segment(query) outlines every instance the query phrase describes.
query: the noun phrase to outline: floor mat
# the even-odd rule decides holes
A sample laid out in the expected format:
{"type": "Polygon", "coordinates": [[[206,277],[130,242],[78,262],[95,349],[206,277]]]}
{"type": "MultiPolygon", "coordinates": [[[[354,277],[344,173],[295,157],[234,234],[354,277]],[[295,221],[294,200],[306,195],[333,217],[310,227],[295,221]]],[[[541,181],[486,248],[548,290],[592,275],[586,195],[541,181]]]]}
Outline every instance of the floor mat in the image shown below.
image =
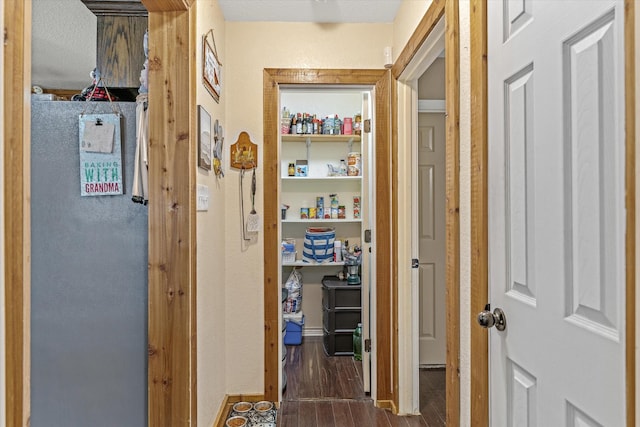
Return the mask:
{"type": "Polygon", "coordinates": [[[239,402],[233,405],[233,407],[227,419],[228,422],[233,417],[241,416],[247,419],[246,427],[276,427],[277,419],[277,410],[272,402],[261,401],[263,402],[250,403],[248,402],[239,402]]]}

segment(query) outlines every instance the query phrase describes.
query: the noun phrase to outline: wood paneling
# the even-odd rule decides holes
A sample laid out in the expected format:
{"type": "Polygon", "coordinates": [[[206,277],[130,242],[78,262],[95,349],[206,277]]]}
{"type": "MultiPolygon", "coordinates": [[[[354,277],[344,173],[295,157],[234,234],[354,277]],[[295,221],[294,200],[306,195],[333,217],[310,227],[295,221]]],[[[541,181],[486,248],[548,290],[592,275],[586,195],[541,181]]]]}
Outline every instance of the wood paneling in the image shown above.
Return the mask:
{"type": "Polygon", "coordinates": [[[148,17],[112,16],[98,16],[97,21],[97,41],[96,64],[107,87],[140,87],[140,73],[144,66],[145,59],[143,45],[144,34],[148,26],[148,17]]]}
{"type": "Polygon", "coordinates": [[[625,137],[626,141],[625,178],[626,198],[625,202],[626,212],[626,304],[626,367],[627,427],[636,425],[636,334],[636,239],[636,199],[636,188],[635,184],[636,174],[636,102],[635,95],[636,91],[635,56],[635,2],[631,0],[625,0],[625,97],[625,137]]]}
{"type": "Polygon", "coordinates": [[[2,3],[4,20],[3,94],[4,160],[3,169],[4,191],[4,237],[5,359],[6,426],[27,426],[30,412],[29,400],[30,364],[30,215],[29,194],[30,158],[30,105],[29,101],[30,86],[31,16],[30,3],[19,0],[6,0],[2,3]]]}
{"type": "Polygon", "coordinates": [[[149,91],[149,184],[149,313],[148,338],[149,426],[177,426],[190,425],[192,413],[192,399],[196,400],[196,390],[191,388],[196,366],[192,365],[195,335],[193,296],[195,289],[195,201],[193,193],[195,186],[195,155],[192,119],[194,117],[191,90],[195,48],[190,29],[190,12],[155,12],[149,14],[150,46],[149,91]]]}
{"type": "Polygon", "coordinates": [[[471,418],[476,426],[487,426],[489,421],[488,412],[488,332],[477,325],[476,317],[488,301],[488,234],[487,143],[487,44],[486,27],[487,23],[486,0],[471,0],[471,43],[470,47],[471,61],[471,305],[470,312],[471,352],[471,418]]]}
{"type": "Polygon", "coordinates": [[[393,305],[391,287],[391,219],[390,130],[390,73],[386,70],[293,69],[265,69],[263,75],[264,153],[262,164],[265,184],[264,255],[265,334],[264,339],[265,373],[264,379],[265,397],[269,400],[277,400],[279,383],[278,372],[278,347],[281,285],[278,279],[279,259],[278,220],[280,213],[277,195],[278,176],[279,113],[278,108],[279,84],[294,85],[371,85],[375,87],[376,116],[374,122],[376,133],[376,162],[377,172],[375,180],[376,190],[376,295],[377,329],[374,338],[376,342],[378,372],[372,374],[377,375],[377,399],[388,400],[393,396],[392,383],[391,320],[393,305]]]}

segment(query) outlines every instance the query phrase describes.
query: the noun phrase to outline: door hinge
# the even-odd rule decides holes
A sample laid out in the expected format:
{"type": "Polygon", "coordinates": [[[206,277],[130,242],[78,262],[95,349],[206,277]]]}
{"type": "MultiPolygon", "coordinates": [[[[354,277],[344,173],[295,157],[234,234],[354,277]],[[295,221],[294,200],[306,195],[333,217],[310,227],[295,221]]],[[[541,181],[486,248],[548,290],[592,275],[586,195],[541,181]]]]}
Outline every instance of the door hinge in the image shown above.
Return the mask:
{"type": "Polygon", "coordinates": [[[370,133],[371,131],[371,119],[367,119],[365,120],[364,121],[364,132],[366,133],[370,133]]]}
{"type": "Polygon", "coordinates": [[[364,351],[367,352],[371,352],[371,339],[365,339],[364,342],[364,351]]]}
{"type": "Polygon", "coordinates": [[[419,268],[419,259],[415,258],[414,257],[411,261],[411,267],[412,269],[416,269],[419,268]]]}

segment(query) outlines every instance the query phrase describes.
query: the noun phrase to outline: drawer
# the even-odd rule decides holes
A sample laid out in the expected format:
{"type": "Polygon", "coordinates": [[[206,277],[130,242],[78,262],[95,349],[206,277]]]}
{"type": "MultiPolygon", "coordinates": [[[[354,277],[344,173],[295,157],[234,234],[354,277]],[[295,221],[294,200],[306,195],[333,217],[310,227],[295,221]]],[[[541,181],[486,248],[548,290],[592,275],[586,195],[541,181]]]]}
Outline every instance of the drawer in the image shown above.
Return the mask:
{"type": "Polygon", "coordinates": [[[325,330],[330,331],[343,330],[345,329],[352,330],[356,328],[357,324],[361,322],[361,309],[342,309],[338,308],[334,310],[330,309],[323,309],[323,323],[325,330]]]}
{"type": "Polygon", "coordinates": [[[322,293],[323,307],[330,309],[344,307],[361,308],[361,285],[346,285],[346,281],[334,280],[328,280],[326,275],[323,280],[322,293]]]}
{"type": "Polygon", "coordinates": [[[329,356],[353,356],[353,331],[348,331],[330,332],[325,329],[323,339],[323,346],[325,353],[329,356]]]}

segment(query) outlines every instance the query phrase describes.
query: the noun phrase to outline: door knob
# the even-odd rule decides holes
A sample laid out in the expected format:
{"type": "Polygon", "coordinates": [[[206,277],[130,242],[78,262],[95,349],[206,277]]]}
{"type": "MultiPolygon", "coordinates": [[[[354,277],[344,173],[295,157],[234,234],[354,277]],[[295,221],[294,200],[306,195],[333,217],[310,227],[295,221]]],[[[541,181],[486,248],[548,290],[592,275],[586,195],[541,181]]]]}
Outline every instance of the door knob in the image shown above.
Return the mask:
{"type": "Polygon", "coordinates": [[[478,315],[477,320],[480,326],[484,328],[490,328],[495,326],[497,330],[501,331],[505,330],[506,326],[506,317],[502,309],[496,308],[492,313],[490,309],[490,304],[485,305],[485,310],[481,311],[478,315]]]}

